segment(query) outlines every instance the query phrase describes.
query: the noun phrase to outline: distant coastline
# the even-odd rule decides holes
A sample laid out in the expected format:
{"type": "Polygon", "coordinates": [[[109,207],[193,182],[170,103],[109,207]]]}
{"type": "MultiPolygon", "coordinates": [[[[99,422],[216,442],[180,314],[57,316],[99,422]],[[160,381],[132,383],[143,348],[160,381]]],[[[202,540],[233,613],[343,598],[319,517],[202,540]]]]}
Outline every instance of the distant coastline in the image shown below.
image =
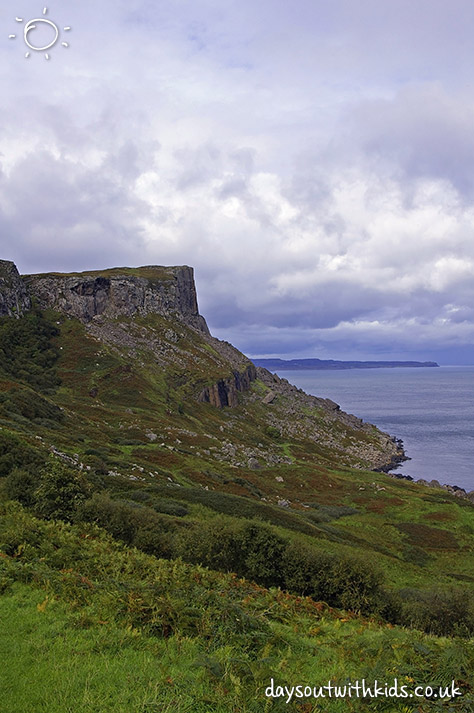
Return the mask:
{"type": "Polygon", "coordinates": [[[315,358],[285,360],[278,358],[271,359],[253,359],[253,362],[256,366],[263,367],[269,370],[327,370],[360,369],[390,368],[423,367],[439,367],[438,363],[430,361],[425,362],[413,361],[351,361],[323,360],[315,358]]]}

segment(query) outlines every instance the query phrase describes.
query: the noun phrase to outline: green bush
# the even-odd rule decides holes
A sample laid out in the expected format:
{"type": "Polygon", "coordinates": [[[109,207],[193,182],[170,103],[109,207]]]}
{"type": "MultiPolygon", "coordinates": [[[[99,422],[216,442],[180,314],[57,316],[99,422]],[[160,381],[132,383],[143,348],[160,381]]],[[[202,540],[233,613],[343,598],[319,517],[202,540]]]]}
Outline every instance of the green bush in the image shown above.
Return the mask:
{"type": "Polygon", "coordinates": [[[264,524],[253,522],[230,524],[224,520],[216,519],[209,523],[199,524],[199,533],[194,528],[180,533],[176,543],[176,554],[191,563],[200,564],[219,571],[234,572],[265,586],[280,586],[282,582],[281,569],[282,557],[286,544],[285,540],[274,533],[271,528],[264,524]]]}
{"type": "Polygon", "coordinates": [[[148,492],[144,490],[139,490],[130,493],[129,497],[134,501],[145,504],[152,508],[155,512],[170,515],[176,517],[183,517],[189,514],[189,509],[183,504],[174,500],[158,497],[154,497],[148,492]]]}
{"type": "MultiPolygon", "coordinates": [[[[282,570],[285,588],[302,596],[314,596],[318,590],[318,583],[321,582],[328,572],[333,560],[333,556],[308,547],[297,542],[289,542],[283,555],[282,562],[282,570]]],[[[324,597],[315,597],[319,599],[324,597]]]]}
{"type": "Polygon", "coordinates": [[[329,590],[333,592],[335,606],[363,613],[377,612],[380,606],[381,590],[383,575],[376,567],[359,556],[335,558],[330,571],[329,590]]]}
{"type": "Polygon", "coordinates": [[[441,589],[421,591],[411,589],[401,590],[400,595],[402,603],[402,609],[400,619],[400,623],[410,627],[418,628],[428,633],[443,636],[455,635],[469,637],[474,635],[474,595],[469,591],[453,587],[449,589],[441,589]]]}
{"type": "Polygon", "coordinates": [[[106,494],[95,493],[92,497],[81,504],[76,516],[77,521],[92,522],[102,527],[114,537],[129,545],[133,545],[146,552],[160,557],[169,558],[172,554],[172,538],[173,522],[169,522],[156,513],[153,509],[135,502],[113,500],[106,494]]]}
{"type": "Polygon", "coordinates": [[[35,500],[34,491],[38,483],[38,476],[33,476],[30,472],[15,467],[6,478],[6,494],[9,499],[18,501],[19,502],[26,507],[33,507],[35,500]]]}
{"type": "Polygon", "coordinates": [[[84,501],[78,509],[76,516],[77,521],[93,522],[102,527],[114,537],[128,544],[132,543],[136,530],[132,509],[121,502],[112,500],[109,496],[102,494],[94,493],[91,499],[84,501]]]}
{"type": "Polygon", "coordinates": [[[286,544],[285,540],[277,535],[266,525],[251,522],[240,527],[237,537],[237,543],[240,553],[239,569],[238,573],[266,587],[283,585],[282,572],[282,559],[286,544]]]}
{"type": "Polygon", "coordinates": [[[35,511],[40,516],[46,519],[56,519],[68,521],[72,521],[78,507],[85,499],[88,492],[88,486],[84,479],[79,473],[68,468],[52,456],[40,474],[39,483],[33,494],[35,511]]]}
{"type": "Polygon", "coordinates": [[[31,390],[14,388],[9,391],[0,394],[0,406],[6,415],[15,414],[19,415],[31,421],[41,422],[45,421],[57,423],[64,419],[64,413],[59,407],[51,403],[31,390]]]}
{"type": "Polygon", "coordinates": [[[365,613],[380,611],[385,606],[382,585],[383,578],[381,573],[372,565],[359,557],[339,556],[318,551],[296,542],[292,542],[287,546],[282,559],[282,570],[285,589],[311,597],[316,600],[324,601],[330,605],[365,613]]]}
{"type": "Polygon", "coordinates": [[[307,503],[315,512],[307,512],[307,518],[316,523],[326,523],[339,518],[355,514],[359,512],[354,508],[349,506],[339,506],[335,505],[331,506],[326,506],[315,503],[307,503]]]}
{"type": "Polygon", "coordinates": [[[236,539],[237,535],[238,525],[217,517],[210,522],[199,523],[199,530],[197,525],[190,529],[181,531],[175,540],[175,554],[190,563],[201,564],[212,569],[227,572],[237,572],[240,554],[236,539]]]}
{"type": "Polygon", "coordinates": [[[38,472],[40,468],[44,466],[45,460],[44,455],[30,446],[23,440],[13,434],[9,433],[2,429],[0,432],[0,477],[6,476],[16,467],[34,474],[38,472]]]}
{"type": "Polygon", "coordinates": [[[0,372],[7,376],[27,383],[34,388],[44,392],[52,391],[56,389],[60,382],[55,367],[60,352],[53,344],[52,339],[60,333],[57,327],[50,323],[39,311],[31,311],[20,319],[12,319],[8,317],[0,318],[0,372]]]}
{"type": "Polygon", "coordinates": [[[269,425],[265,429],[265,431],[266,435],[273,439],[277,440],[281,437],[281,433],[279,429],[277,427],[269,425]]]}

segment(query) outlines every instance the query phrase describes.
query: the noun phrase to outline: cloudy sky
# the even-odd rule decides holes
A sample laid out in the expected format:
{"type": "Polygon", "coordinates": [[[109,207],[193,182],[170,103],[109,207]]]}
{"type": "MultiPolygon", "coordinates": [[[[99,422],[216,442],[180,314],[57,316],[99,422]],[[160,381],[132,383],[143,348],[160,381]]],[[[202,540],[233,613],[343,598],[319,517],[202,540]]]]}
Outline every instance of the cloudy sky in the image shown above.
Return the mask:
{"type": "MultiPolygon", "coordinates": [[[[47,15],[42,15],[46,0],[5,0],[0,7],[0,258],[14,260],[21,272],[88,270],[119,265],[186,264],[195,266],[200,308],[215,335],[232,342],[251,356],[435,359],[443,363],[474,363],[474,3],[470,0],[220,0],[101,0],[49,0],[47,15]],[[31,50],[27,59],[22,29],[30,19],[47,17],[60,28],[59,42],[47,52],[31,50]]],[[[48,44],[53,27],[42,24],[27,35],[34,47],[48,44]]]]}

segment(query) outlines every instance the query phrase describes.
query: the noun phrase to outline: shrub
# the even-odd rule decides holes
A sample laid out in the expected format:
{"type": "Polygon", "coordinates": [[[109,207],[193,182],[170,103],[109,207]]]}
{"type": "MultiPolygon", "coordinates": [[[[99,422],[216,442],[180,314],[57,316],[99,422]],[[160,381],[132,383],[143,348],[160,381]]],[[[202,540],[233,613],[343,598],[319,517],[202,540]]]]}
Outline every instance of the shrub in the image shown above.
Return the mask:
{"type": "Polygon", "coordinates": [[[238,573],[267,587],[283,585],[282,572],[282,559],[286,544],[285,540],[274,533],[267,525],[252,522],[240,527],[236,543],[240,553],[238,573]]]}
{"type": "Polygon", "coordinates": [[[91,499],[84,501],[80,506],[76,514],[76,519],[80,521],[92,522],[102,527],[114,537],[121,540],[127,544],[131,544],[136,532],[136,525],[133,518],[132,509],[121,502],[112,500],[109,496],[102,494],[94,493],[91,499]]]}
{"type": "Polygon", "coordinates": [[[283,577],[285,589],[326,602],[330,605],[365,613],[380,611],[384,605],[384,593],[382,587],[382,573],[360,557],[350,556],[337,556],[332,554],[319,552],[299,543],[290,543],[286,548],[282,560],[283,577]]]}
{"type": "Polygon", "coordinates": [[[401,623],[407,626],[417,628],[429,633],[443,636],[456,635],[467,637],[474,635],[474,597],[469,591],[452,587],[454,588],[421,591],[410,589],[400,591],[402,602],[401,623]]]}
{"type": "Polygon", "coordinates": [[[270,425],[266,427],[265,431],[266,435],[273,439],[277,440],[281,437],[281,433],[279,429],[276,427],[270,425]]]}
{"type": "Polygon", "coordinates": [[[383,578],[382,573],[371,564],[360,557],[347,557],[335,558],[330,571],[331,578],[330,585],[335,598],[335,605],[343,608],[365,613],[377,611],[380,605],[381,589],[383,578]]]}
{"type": "Polygon", "coordinates": [[[150,505],[157,513],[161,513],[166,514],[177,517],[183,517],[189,514],[189,510],[186,506],[181,503],[172,500],[162,499],[158,499],[152,501],[150,505]]]}
{"type": "Polygon", "coordinates": [[[77,513],[76,519],[88,522],[93,522],[107,530],[111,535],[129,545],[133,545],[146,552],[160,557],[169,558],[172,553],[172,535],[173,523],[161,518],[153,509],[135,502],[113,500],[107,495],[96,493],[90,499],[82,503],[77,513]]]}
{"type": "Polygon", "coordinates": [[[59,353],[51,339],[59,334],[57,327],[49,322],[40,312],[32,310],[20,319],[13,319],[6,317],[0,319],[0,372],[16,380],[20,380],[41,391],[46,392],[56,389],[60,382],[57,376],[55,368],[59,353]]]}
{"type": "Polygon", "coordinates": [[[149,492],[142,490],[138,490],[138,491],[130,493],[129,497],[134,501],[146,504],[156,512],[166,514],[177,517],[184,517],[189,513],[189,509],[183,504],[171,499],[152,497],[149,492]]]}
{"type": "Polygon", "coordinates": [[[3,410],[7,414],[16,414],[31,421],[40,422],[54,422],[54,425],[64,419],[64,413],[59,407],[40,396],[33,391],[22,388],[13,388],[10,391],[0,394],[0,404],[3,410]]]}
{"type": "Polygon", "coordinates": [[[287,542],[277,535],[266,525],[255,522],[229,524],[224,520],[216,519],[199,526],[199,533],[194,529],[182,532],[177,539],[176,553],[188,562],[201,564],[210,568],[228,572],[234,572],[265,586],[280,586],[283,582],[281,574],[282,556],[287,542]]]}
{"type": "Polygon", "coordinates": [[[175,549],[176,555],[182,557],[185,561],[198,564],[221,571],[230,572],[238,570],[239,550],[236,540],[238,526],[233,523],[231,524],[220,518],[215,518],[211,522],[199,523],[199,532],[196,526],[188,531],[183,530],[178,536],[175,543],[175,549]]]}
{"type": "Polygon", "coordinates": [[[15,467],[6,478],[6,493],[8,498],[12,500],[16,500],[26,507],[32,507],[35,501],[34,492],[38,482],[38,477],[35,478],[30,472],[15,467]]]}
{"type": "Polygon", "coordinates": [[[79,505],[86,497],[89,488],[79,473],[68,468],[59,461],[51,457],[47,465],[41,472],[39,483],[33,494],[35,511],[40,516],[46,519],[59,519],[71,522],[79,505]]]}
{"type": "Polygon", "coordinates": [[[307,517],[314,522],[321,523],[329,522],[336,519],[358,513],[358,511],[353,507],[341,505],[341,506],[336,505],[326,506],[315,503],[308,503],[309,507],[313,508],[317,512],[308,512],[307,517]]]}
{"type": "Polygon", "coordinates": [[[282,568],[285,588],[303,596],[314,596],[318,587],[317,583],[321,581],[332,564],[333,556],[329,554],[320,552],[314,549],[296,542],[291,542],[287,546],[283,555],[282,562],[282,568]]]}
{"type": "Polygon", "coordinates": [[[0,433],[0,476],[7,476],[16,467],[34,474],[38,472],[40,468],[44,466],[45,460],[44,455],[30,446],[21,439],[14,435],[1,430],[0,433]]]}

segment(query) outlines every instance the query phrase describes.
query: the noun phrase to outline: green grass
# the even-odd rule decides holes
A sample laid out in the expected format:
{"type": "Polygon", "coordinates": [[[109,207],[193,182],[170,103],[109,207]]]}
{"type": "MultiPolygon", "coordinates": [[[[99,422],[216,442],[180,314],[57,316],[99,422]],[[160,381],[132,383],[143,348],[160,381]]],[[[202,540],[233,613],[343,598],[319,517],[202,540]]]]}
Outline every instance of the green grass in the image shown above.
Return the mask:
{"type": "Polygon", "coordinates": [[[33,713],[106,712],[147,713],[154,711],[240,712],[323,711],[332,713],[363,711],[423,712],[446,711],[472,712],[474,656],[473,642],[429,636],[338,611],[307,599],[260,587],[241,579],[178,562],[159,560],[118,544],[96,528],[41,522],[16,506],[2,507],[0,574],[0,634],[2,709],[9,713],[33,713]],[[425,701],[408,707],[403,702],[378,700],[370,705],[359,700],[325,701],[325,706],[265,701],[265,689],[272,677],[280,685],[342,683],[348,680],[391,681],[396,677],[403,683],[447,685],[454,679],[464,694],[452,707],[425,701]]]}
{"type": "MultiPolygon", "coordinates": [[[[177,646],[171,647],[164,641],[142,636],[111,623],[91,625],[83,614],[71,611],[65,604],[25,585],[15,585],[12,591],[0,598],[0,653],[3,663],[0,673],[0,686],[3,711],[10,713],[70,713],[88,713],[92,710],[102,713],[130,713],[134,711],[158,710],[164,699],[165,680],[175,674],[180,655],[177,646]]],[[[183,645],[188,657],[193,655],[194,644],[183,645]]]]}

